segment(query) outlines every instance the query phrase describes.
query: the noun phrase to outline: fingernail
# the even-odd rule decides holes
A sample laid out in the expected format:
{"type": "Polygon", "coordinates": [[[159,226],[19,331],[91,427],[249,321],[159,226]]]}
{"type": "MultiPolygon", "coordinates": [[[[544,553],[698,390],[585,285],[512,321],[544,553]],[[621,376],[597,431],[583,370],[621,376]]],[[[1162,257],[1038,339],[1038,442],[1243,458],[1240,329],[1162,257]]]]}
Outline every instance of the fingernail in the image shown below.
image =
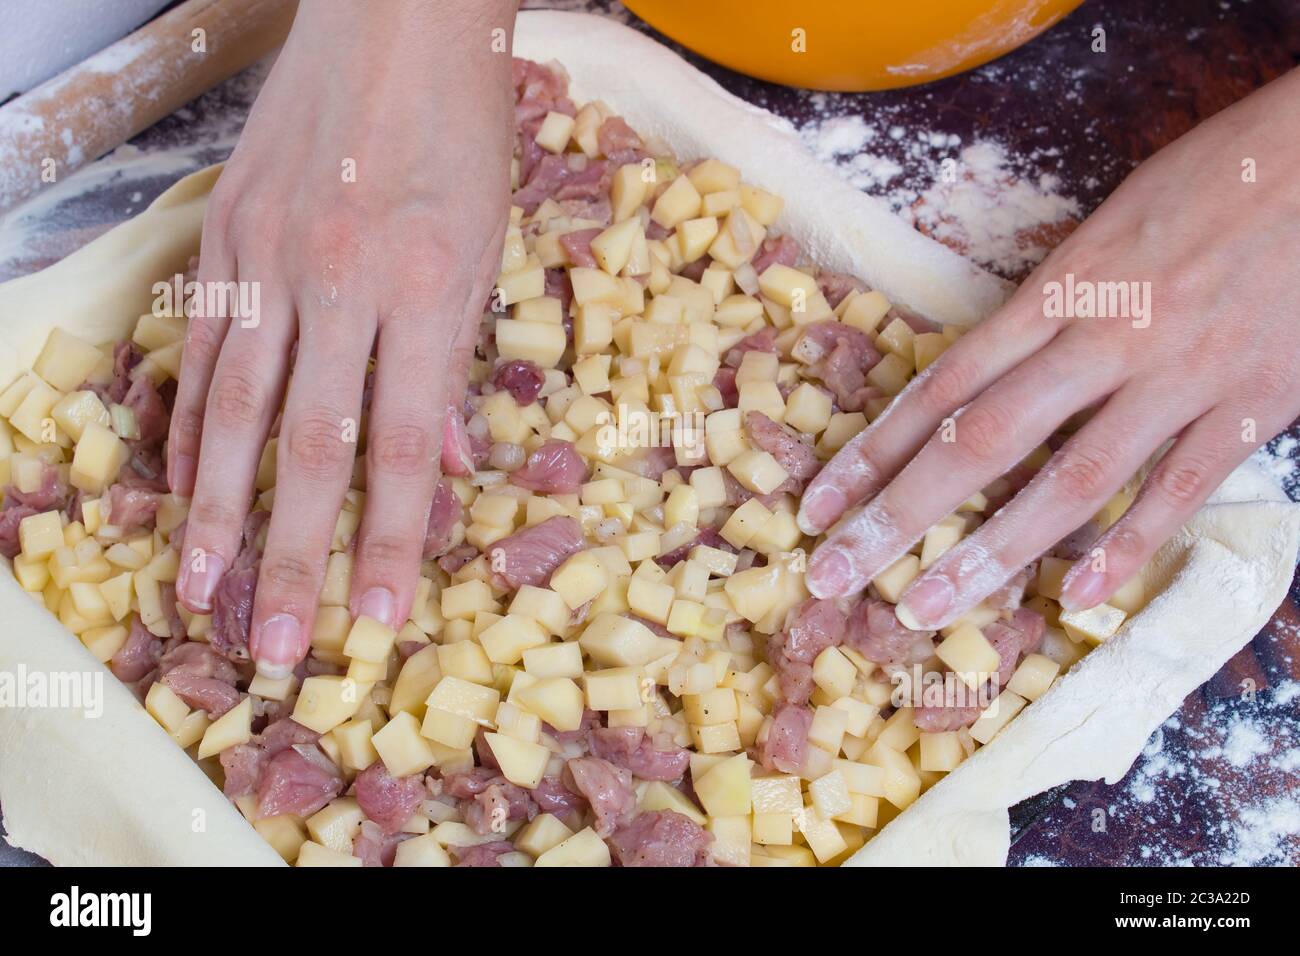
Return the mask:
{"type": "Polygon", "coordinates": [[[293,615],[283,613],[272,615],[261,624],[255,636],[257,665],[258,671],[271,678],[273,674],[280,674],[275,679],[282,679],[286,671],[292,669],[298,661],[302,629],[301,624],[293,615]]]}
{"type": "Polygon", "coordinates": [[[1077,611],[1091,608],[1101,603],[1106,582],[1103,574],[1094,570],[1090,566],[1083,569],[1069,576],[1062,593],[1060,603],[1066,610],[1077,611]]]}
{"type": "Polygon", "coordinates": [[[806,583],[813,596],[821,599],[844,596],[852,584],[853,576],[852,565],[847,556],[839,548],[820,549],[815,552],[809,566],[806,583]]]}
{"type": "Polygon", "coordinates": [[[178,590],[184,605],[194,613],[207,613],[211,611],[213,595],[225,571],[225,564],[221,557],[213,553],[183,555],[184,565],[181,574],[181,581],[178,590]]]}
{"type": "Polygon", "coordinates": [[[829,485],[821,485],[804,498],[797,516],[797,523],[803,533],[810,535],[820,534],[841,515],[847,505],[847,498],[839,489],[829,485]]]}
{"type": "Polygon", "coordinates": [[[906,614],[910,614],[914,621],[922,625],[932,625],[936,622],[941,621],[951,605],[955,595],[952,583],[945,577],[933,575],[921,579],[910,587],[902,596],[899,604],[906,614]]]}
{"type": "Polygon", "coordinates": [[[390,627],[396,627],[392,619],[395,612],[395,599],[391,591],[385,588],[371,588],[364,593],[358,607],[359,615],[372,618],[390,627]]]}

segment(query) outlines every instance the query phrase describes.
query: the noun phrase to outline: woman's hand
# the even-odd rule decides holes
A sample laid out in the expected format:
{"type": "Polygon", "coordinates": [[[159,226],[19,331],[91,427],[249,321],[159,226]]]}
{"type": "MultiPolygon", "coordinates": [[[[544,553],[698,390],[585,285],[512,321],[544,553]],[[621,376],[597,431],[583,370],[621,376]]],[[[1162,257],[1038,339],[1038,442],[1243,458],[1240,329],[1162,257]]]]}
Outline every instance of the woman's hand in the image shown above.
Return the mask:
{"type": "Polygon", "coordinates": [[[260,285],[260,313],[255,322],[197,315],[190,323],[168,446],[168,475],[174,492],[192,496],[177,596],[191,612],[210,612],[216,587],[237,556],[261,451],[284,400],[278,447],[276,497],[252,615],[250,650],[263,673],[284,676],[307,652],[330,543],[351,475],[368,361],[374,348],[376,363],[366,442],[367,493],[352,575],[351,611],[397,626],[406,619],[417,580],[426,520],[436,483],[445,408],[461,402],[481,310],[498,270],[508,206],[512,136],[509,39],[515,3],[410,0],[374,6],[303,0],[289,38],[249,118],[245,131],[214,191],[205,217],[198,277],[201,287],[235,281],[260,285]]]}
{"type": "Polygon", "coordinates": [[[1252,450],[1300,415],[1300,269],[1300,188],[1293,170],[1300,145],[1300,71],[1296,71],[1218,115],[1149,160],[1030,276],[1000,312],[963,337],[911,383],[891,409],[841,450],[808,488],[797,519],[805,533],[817,535],[838,522],[810,560],[807,585],[818,598],[854,594],[903,554],[934,524],[1037,447],[1071,415],[1096,406],[1095,412],[1010,503],[935,563],[902,594],[901,603],[924,628],[940,627],[972,607],[1059,540],[1088,521],[1169,437],[1176,441],[1147,478],[1133,506],[1068,573],[1061,604],[1074,610],[1102,603],[1139,569],[1252,450]],[[1069,274],[1076,289],[1103,283],[1149,284],[1145,317],[1130,304],[1127,316],[1107,318],[1049,317],[1048,283],[1066,283],[1069,274]]]}

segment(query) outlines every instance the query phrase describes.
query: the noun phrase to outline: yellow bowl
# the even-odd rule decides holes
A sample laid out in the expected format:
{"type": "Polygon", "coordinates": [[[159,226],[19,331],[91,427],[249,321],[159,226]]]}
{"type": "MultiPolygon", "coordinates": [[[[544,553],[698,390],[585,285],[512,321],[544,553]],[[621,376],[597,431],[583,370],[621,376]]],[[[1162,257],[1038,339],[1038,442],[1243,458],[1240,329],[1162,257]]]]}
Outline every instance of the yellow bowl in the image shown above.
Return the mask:
{"type": "Polygon", "coordinates": [[[661,32],[704,57],[743,73],[776,83],[817,89],[849,91],[877,90],[914,85],[949,76],[987,62],[1027,42],[1074,10],[1083,0],[624,0],[625,5],[661,32]]]}

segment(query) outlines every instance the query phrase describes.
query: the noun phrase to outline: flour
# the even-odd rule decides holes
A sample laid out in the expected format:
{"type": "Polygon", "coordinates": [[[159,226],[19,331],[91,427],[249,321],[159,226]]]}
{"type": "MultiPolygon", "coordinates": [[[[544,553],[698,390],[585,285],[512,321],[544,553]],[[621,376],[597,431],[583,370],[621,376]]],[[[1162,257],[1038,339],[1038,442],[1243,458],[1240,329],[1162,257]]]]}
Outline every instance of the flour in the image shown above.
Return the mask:
{"type": "Polygon", "coordinates": [[[1002,144],[983,140],[964,145],[959,135],[936,130],[910,130],[904,125],[875,123],[860,115],[832,115],[820,117],[798,128],[801,137],[818,159],[835,167],[853,186],[888,201],[892,209],[920,230],[1003,276],[1016,277],[1028,272],[1080,221],[1081,209],[1078,199],[1062,194],[1061,182],[1053,173],[1034,173],[1035,160],[1051,158],[1047,151],[1027,160],[1016,160],[1002,144]],[[901,153],[907,167],[894,158],[901,153]]]}

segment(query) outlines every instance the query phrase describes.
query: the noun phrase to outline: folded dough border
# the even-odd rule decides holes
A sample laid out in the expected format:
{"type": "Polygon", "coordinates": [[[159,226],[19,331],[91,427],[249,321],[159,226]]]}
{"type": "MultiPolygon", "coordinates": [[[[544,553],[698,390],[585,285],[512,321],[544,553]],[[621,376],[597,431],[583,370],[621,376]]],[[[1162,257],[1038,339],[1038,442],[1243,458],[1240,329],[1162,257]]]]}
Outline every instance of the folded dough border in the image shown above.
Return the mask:
{"type": "MultiPolygon", "coordinates": [[[[1009,849],[1008,806],[1071,779],[1122,778],[1153,730],[1261,628],[1287,592],[1300,542],[1300,510],[1250,463],[1239,468],[1148,568],[1148,587],[1161,591],[1115,639],[1093,651],[994,739],[884,828],[846,865],[1002,865],[1009,849]]],[[[62,865],[282,865],[281,860],[134,698],[58,621],[23,591],[6,568],[0,581],[0,671],[103,673],[103,714],[94,720],[72,710],[0,708],[0,798],[10,842],[62,865]]],[[[919,233],[815,160],[785,122],[738,99],[659,44],[628,28],[596,16],[549,11],[520,14],[515,37],[516,55],[564,64],[578,99],[603,99],[641,133],[659,137],[683,158],[714,156],[741,169],[745,179],[785,197],[785,211],[779,223],[820,266],[860,276],[896,303],[941,323],[968,324],[992,314],[1011,290],[1008,284],[919,233]]],[[[0,285],[0,384],[6,384],[33,363],[50,330],[58,325],[100,344],[122,338],[151,306],[153,282],[181,272],[198,247],[205,201],[220,169],[212,167],[181,180],[140,213],[44,271],[0,285]]]]}

